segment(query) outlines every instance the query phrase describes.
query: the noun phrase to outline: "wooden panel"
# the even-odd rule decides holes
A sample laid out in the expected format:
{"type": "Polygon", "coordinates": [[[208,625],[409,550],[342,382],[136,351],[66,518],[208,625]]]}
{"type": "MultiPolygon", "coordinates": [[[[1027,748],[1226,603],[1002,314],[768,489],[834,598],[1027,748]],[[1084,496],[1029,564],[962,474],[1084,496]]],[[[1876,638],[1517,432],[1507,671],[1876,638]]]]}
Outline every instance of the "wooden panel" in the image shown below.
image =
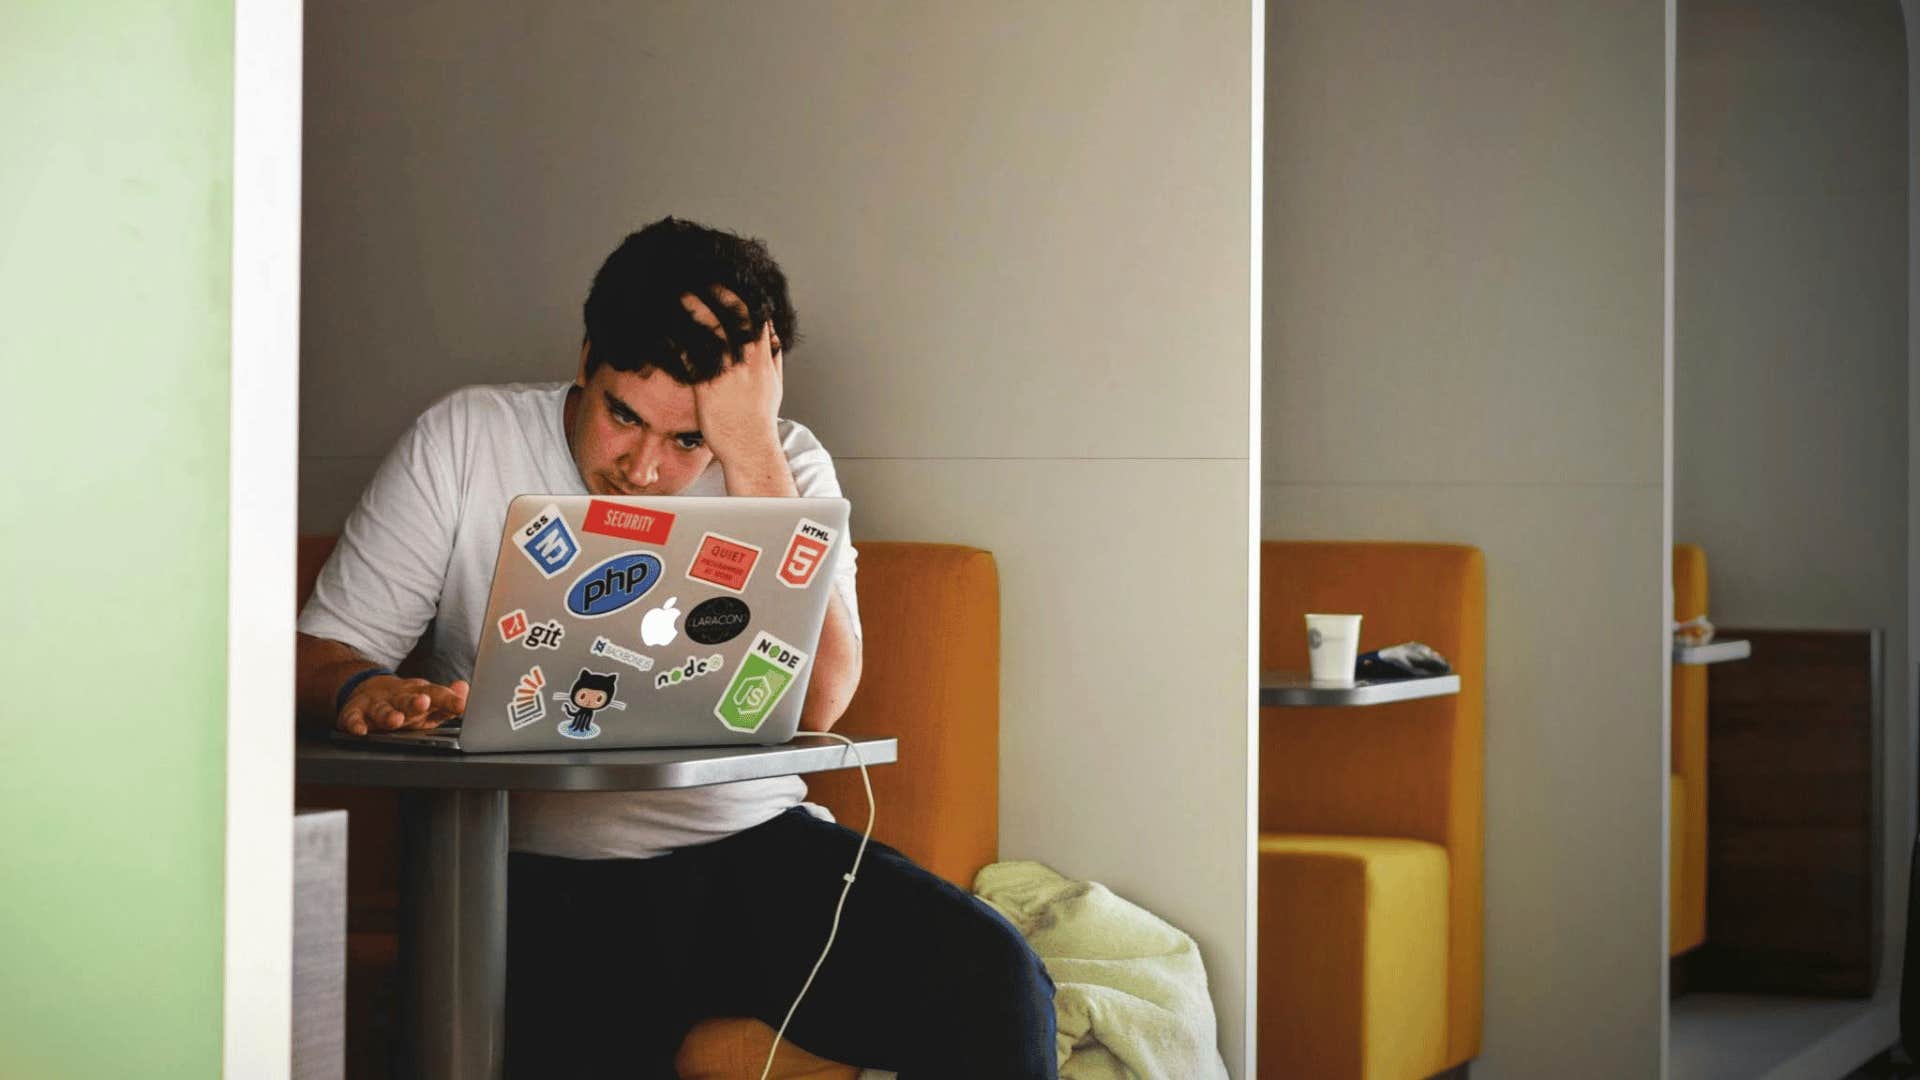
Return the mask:
{"type": "Polygon", "coordinates": [[[294,908],[293,913],[291,1075],[297,1080],[338,1080],[345,1075],[345,1028],[347,869],[347,813],[336,810],[300,810],[294,817],[294,908]]]}
{"type": "Polygon", "coordinates": [[[1711,667],[1708,746],[1709,797],[1707,941],[1688,964],[1688,988],[1863,998],[1873,993],[1878,951],[1876,911],[1876,766],[1880,696],[1878,632],[1724,629],[1720,635],[1753,641],[1753,658],[1711,667]]]}

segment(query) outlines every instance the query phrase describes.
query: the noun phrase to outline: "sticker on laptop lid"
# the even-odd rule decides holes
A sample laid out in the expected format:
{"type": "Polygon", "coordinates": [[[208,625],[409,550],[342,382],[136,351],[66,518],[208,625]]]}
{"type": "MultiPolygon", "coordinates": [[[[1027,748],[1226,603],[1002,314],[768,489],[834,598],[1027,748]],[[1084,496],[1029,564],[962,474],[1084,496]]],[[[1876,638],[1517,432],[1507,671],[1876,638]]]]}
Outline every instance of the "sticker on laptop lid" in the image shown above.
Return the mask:
{"type": "Polygon", "coordinates": [[[711,584],[735,593],[744,592],[762,550],[759,546],[730,538],[717,533],[707,532],[703,537],[686,575],[691,580],[711,584]]]}
{"type": "Polygon", "coordinates": [[[567,591],[566,606],[571,613],[582,618],[599,618],[615,613],[643,597],[660,579],[663,565],[657,555],[647,552],[630,552],[609,557],[580,576],[567,591]]]}
{"type": "Polygon", "coordinates": [[[657,690],[664,689],[720,671],[724,665],[724,657],[717,653],[704,658],[689,656],[684,663],[662,672],[656,676],[653,687],[657,690]]]}
{"type": "Polygon", "coordinates": [[[714,709],[714,715],[730,730],[748,733],[757,732],[790,689],[807,659],[807,655],[762,630],[756,636],[714,709]]]}
{"type": "Polygon", "coordinates": [[[557,691],[552,697],[563,702],[561,709],[568,719],[559,725],[559,733],[571,739],[586,740],[598,737],[603,731],[594,721],[596,714],[607,709],[625,710],[626,704],[616,700],[618,673],[598,673],[582,667],[570,690],[563,693],[557,691]]]}
{"type": "Polygon", "coordinates": [[[751,619],[751,610],[744,601],[732,596],[717,596],[698,604],[687,613],[684,628],[689,639],[699,644],[713,645],[732,640],[744,631],[751,619]]]}
{"type": "Polygon", "coordinates": [[[579,552],[579,546],[556,504],[550,503],[532,519],[517,530],[515,542],[519,549],[545,578],[551,578],[563,571],[573,562],[579,552]]]}
{"type": "Polygon", "coordinates": [[[654,666],[653,658],[615,643],[603,635],[595,638],[589,652],[595,656],[610,659],[630,666],[641,672],[650,671],[654,666]]]}
{"type": "Polygon", "coordinates": [[[508,705],[508,716],[511,730],[517,731],[543,718],[546,714],[546,704],[541,691],[545,684],[545,678],[540,666],[536,664],[520,678],[512,698],[508,705]]]}
{"type": "Polygon", "coordinates": [[[529,621],[525,609],[518,609],[502,617],[498,623],[498,630],[503,642],[511,644],[527,634],[529,627],[529,621]]]}
{"type": "Polygon", "coordinates": [[[563,625],[557,620],[549,618],[545,623],[532,625],[526,632],[524,647],[530,649],[548,648],[556,650],[560,648],[565,633],[563,625]]]}
{"type": "Polygon", "coordinates": [[[593,498],[581,523],[582,531],[650,544],[662,545],[668,542],[675,518],[673,513],[642,507],[625,505],[593,498]]]}
{"type": "Polygon", "coordinates": [[[803,517],[798,523],[781,562],[778,577],[789,588],[805,588],[810,585],[820,565],[825,560],[838,531],[803,517]]]}

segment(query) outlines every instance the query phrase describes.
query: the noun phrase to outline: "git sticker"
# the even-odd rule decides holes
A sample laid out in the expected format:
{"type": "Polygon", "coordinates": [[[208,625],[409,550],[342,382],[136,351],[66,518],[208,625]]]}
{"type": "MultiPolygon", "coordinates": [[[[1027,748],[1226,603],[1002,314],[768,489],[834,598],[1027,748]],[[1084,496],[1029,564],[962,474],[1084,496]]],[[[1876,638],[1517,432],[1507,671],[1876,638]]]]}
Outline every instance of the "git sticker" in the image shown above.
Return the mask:
{"type": "Polygon", "coordinates": [[[590,503],[581,525],[583,531],[657,545],[668,543],[676,515],[667,512],[594,499],[590,503]]]}
{"type": "Polygon", "coordinates": [[[762,630],[756,636],[713,712],[728,729],[750,733],[759,729],[793,684],[808,656],[762,630]]]}
{"type": "Polygon", "coordinates": [[[810,584],[830,549],[836,534],[834,530],[803,517],[799,522],[781,561],[778,578],[790,588],[805,588],[810,584]]]}
{"type": "Polygon", "coordinates": [[[689,579],[714,585],[736,593],[743,592],[750,578],[762,550],[757,546],[710,532],[704,535],[686,575],[689,579]]]}
{"type": "Polygon", "coordinates": [[[550,503],[531,520],[517,530],[515,544],[545,578],[551,578],[566,569],[580,552],[578,542],[569,529],[556,504],[550,503]]]}
{"type": "Polygon", "coordinates": [[[546,704],[541,691],[546,681],[540,665],[534,665],[519,681],[508,707],[509,724],[512,730],[516,731],[540,720],[546,715],[546,704]]]}

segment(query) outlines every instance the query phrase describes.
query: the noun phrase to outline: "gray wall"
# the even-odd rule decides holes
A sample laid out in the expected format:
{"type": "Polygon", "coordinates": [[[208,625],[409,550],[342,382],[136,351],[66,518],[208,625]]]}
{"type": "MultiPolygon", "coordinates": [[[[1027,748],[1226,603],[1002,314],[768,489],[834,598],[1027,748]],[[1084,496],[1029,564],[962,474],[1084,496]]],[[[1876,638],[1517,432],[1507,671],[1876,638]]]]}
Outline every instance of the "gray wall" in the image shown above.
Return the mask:
{"type": "Polygon", "coordinates": [[[1709,553],[1710,617],[1724,625],[1884,628],[1887,632],[1886,869],[1889,958],[1904,928],[1904,888],[1913,788],[1908,696],[1908,272],[1907,55],[1899,4],[1686,0],[1680,6],[1677,111],[1674,520],[1676,539],[1701,543],[1709,553]]]}
{"type": "Polygon", "coordinates": [[[1659,0],[1601,5],[1270,0],[1268,9],[1262,534],[1272,538],[1409,539],[1477,544],[1488,556],[1486,1039],[1473,1075],[1493,1080],[1547,1076],[1657,1077],[1664,1019],[1665,565],[1663,266],[1666,11],[1659,0]]]}
{"type": "Polygon", "coordinates": [[[787,413],[813,426],[838,459],[860,537],[964,541],[994,550],[1003,574],[1002,852],[1100,881],[1194,933],[1206,954],[1227,1062],[1244,1063],[1248,859],[1246,640],[1252,17],[1246,5],[751,3],[384,4],[361,0],[309,6],[302,476],[302,527],[334,529],[394,434],[434,396],[465,382],[568,377],[578,351],[580,302],[592,271],[625,230],[669,212],[765,236],[793,279],[807,341],[788,362],[787,413]]]}

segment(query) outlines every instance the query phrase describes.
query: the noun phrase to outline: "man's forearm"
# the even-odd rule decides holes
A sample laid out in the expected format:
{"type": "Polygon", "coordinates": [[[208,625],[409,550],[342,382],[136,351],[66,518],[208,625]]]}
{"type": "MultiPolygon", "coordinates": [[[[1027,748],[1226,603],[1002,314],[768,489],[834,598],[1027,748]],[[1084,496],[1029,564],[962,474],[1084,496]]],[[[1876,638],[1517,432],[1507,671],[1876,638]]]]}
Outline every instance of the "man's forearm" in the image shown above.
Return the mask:
{"type": "Polygon", "coordinates": [[[335,699],[342,685],[355,674],[377,664],[349,646],[332,640],[303,634],[296,634],[296,694],[298,723],[304,728],[323,731],[330,730],[335,726],[335,699]]]}
{"type": "Polygon", "coordinates": [[[775,442],[749,454],[721,462],[727,493],[731,496],[779,497],[795,497],[799,494],[783,449],[775,442]]]}
{"type": "Polygon", "coordinates": [[[836,593],[830,599],[813,661],[813,667],[799,725],[805,731],[826,731],[831,729],[848,707],[861,677],[862,659],[860,639],[853,633],[850,616],[836,593]]]}

